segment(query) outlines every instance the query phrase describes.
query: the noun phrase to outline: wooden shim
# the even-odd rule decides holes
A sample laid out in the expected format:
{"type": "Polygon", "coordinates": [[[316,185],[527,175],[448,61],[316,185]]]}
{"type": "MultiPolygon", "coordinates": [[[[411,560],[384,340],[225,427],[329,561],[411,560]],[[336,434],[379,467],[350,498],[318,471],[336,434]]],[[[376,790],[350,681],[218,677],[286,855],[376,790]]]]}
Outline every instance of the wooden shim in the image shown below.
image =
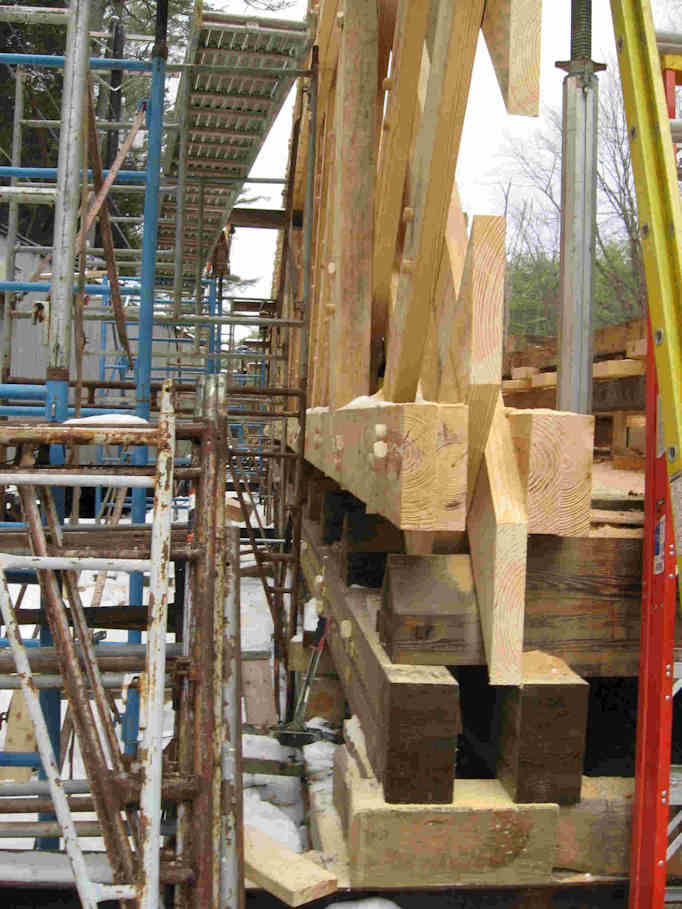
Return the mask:
{"type": "Polygon", "coordinates": [[[337,888],[337,880],[335,876],[310,860],[272,839],[256,827],[244,825],[244,870],[250,880],[292,907],[299,906],[335,892],[337,888]]]}
{"type": "Polygon", "coordinates": [[[438,401],[459,402],[469,404],[469,451],[467,501],[471,502],[500,389],[502,361],[504,304],[505,236],[505,218],[496,216],[476,216],[473,220],[460,289],[452,316],[441,335],[446,345],[438,401]]]}
{"type": "Polygon", "coordinates": [[[510,430],[500,394],[467,521],[475,585],[491,685],[519,685],[521,680],[521,659],[523,639],[527,533],[527,519],[523,493],[510,430]]]}
{"type": "Polygon", "coordinates": [[[556,534],[566,536],[580,536],[589,533],[595,420],[593,416],[548,410],[508,410],[506,412],[517,459],[527,512],[529,533],[556,534]]]}
{"type": "Polygon", "coordinates": [[[376,117],[378,50],[377,4],[362,0],[344,0],[344,14],[336,89],[336,142],[333,264],[335,268],[332,299],[335,308],[330,325],[330,405],[335,408],[343,406],[358,396],[368,394],[370,389],[370,358],[372,295],[372,246],[374,215],[374,183],[376,152],[376,117]]]}
{"type": "Polygon", "coordinates": [[[477,40],[484,4],[483,0],[460,3],[445,0],[440,4],[423,118],[418,132],[411,173],[411,188],[408,206],[415,214],[407,226],[396,304],[390,323],[384,389],[386,400],[405,402],[415,400],[425,342],[425,334],[436,286],[448,211],[454,178],[477,40]]]}
{"type": "Polygon", "coordinates": [[[386,111],[382,131],[377,181],[373,262],[373,288],[372,335],[375,342],[385,336],[391,296],[391,283],[395,250],[402,211],[403,195],[409,153],[417,107],[417,93],[429,4],[399,0],[393,47],[390,83],[387,94],[386,111]]]}
{"type": "Polygon", "coordinates": [[[354,887],[411,888],[457,885],[490,886],[545,882],[549,880],[555,855],[558,807],[551,804],[515,805],[497,780],[458,780],[453,799],[449,805],[431,806],[420,804],[388,805],[375,779],[362,779],[352,758],[343,746],[335,756],[334,801],[341,816],[345,815],[351,882],[354,887]]]}
{"type": "Polygon", "coordinates": [[[537,116],[539,112],[542,0],[487,0],[482,28],[508,113],[527,116],[537,116]]]}
{"type": "Polygon", "coordinates": [[[585,745],[589,686],[560,659],[538,651],[523,653],[523,682],[521,687],[507,687],[499,689],[497,702],[499,729],[497,775],[515,802],[526,803],[541,802],[574,803],[579,800],[585,745]]]}
{"type": "Polygon", "coordinates": [[[330,549],[320,544],[316,528],[304,521],[305,548],[300,562],[307,582],[311,587],[319,576],[324,579],[318,585],[331,625],[328,643],[350,707],[360,720],[366,738],[368,754],[376,776],[383,783],[387,801],[395,802],[448,802],[452,799],[456,737],[460,728],[458,684],[445,669],[393,665],[380,644],[364,603],[365,595],[362,590],[347,588],[340,579],[337,560],[330,549]]]}

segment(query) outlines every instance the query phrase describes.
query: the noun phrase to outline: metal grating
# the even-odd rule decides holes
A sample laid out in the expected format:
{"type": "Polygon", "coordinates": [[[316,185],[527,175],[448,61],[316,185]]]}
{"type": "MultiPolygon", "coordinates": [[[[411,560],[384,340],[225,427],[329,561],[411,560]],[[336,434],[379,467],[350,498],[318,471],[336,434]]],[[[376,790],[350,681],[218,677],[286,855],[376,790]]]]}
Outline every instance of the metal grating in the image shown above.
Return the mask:
{"type": "MultiPolygon", "coordinates": [[[[192,30],[186,62],[213,69],[185,70],[178,90],[176,116],[180,128],[169,141],[165,166],[166,173],[178,177],[178,194],[184,182],[183,275],[196,274],[198,248],[205,262],[209,258],[273,122],[289,92],[311,40],[307,23],[245,17],[205,12],[201,14],[192,30]],[[183,179],[181,160],[186,155],[183,179]],[[199,219],[204,227],[199,234],[199,219]]],[[[170,226],[162,230],[159,247],[177,249],[175,229],[170,226]]],[[[163,218],[177,218],[177,199],[171,196],[163,203],[163,218]]]]}

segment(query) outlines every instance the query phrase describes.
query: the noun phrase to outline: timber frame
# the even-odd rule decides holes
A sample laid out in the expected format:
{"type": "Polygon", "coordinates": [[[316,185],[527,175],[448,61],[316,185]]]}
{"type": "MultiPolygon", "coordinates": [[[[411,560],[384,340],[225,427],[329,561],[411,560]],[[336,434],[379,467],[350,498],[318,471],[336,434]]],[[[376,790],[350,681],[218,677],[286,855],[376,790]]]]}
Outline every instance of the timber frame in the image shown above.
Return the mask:
{"type": "MultiPolygon", "coordinates": [[[[454,179],[478,35],[483,31],[508,112],[530,116],[538,113],[541,0],[478,0],[414,3],[409,0],[321,0],[316,10],[317,105],[311,109],[299,92],[289,170],[294,182],[288,211],[302,210],[306,180],[314,182],[310,294],[304,294],[304,234],[293,216],[285,228],[279,265],[280,315],[300,317],[300,299],[308,299],[309,344],[306,352],[295,338],[286,350],[273,336],[273,351],[289,356],[280,373],[308,385],[304,443],[306,482],[300,561],[307,587],[330,622],[328,647],[348,717],[334,772],[334,805],[311,795],[312,840],[339,878],[359,888],[546,887],[624,879],[628,873],[632,779],[583,777],[591,680],[638,675],[642,534],[596,530],[592,489],[595,417],[554,410],[556,352],[504,350],[505,218],[464,214],[454,179]],[[466,717],[467,671],[484,666],[494,736],[485,748],[490,778],[457,777],[458,740],[475,737],[466,717]],[[305,151],[312,131],[316,145],[314,174],[305,172],[305,151]]],[[[634,417],[643,407],[642,326],[631,326],[594,345],[615,360],[595,363],[595,413],[634,417]]],[[[295,451],[300,444],[298,421],[290,420],[279,441],[295,451]]]]}

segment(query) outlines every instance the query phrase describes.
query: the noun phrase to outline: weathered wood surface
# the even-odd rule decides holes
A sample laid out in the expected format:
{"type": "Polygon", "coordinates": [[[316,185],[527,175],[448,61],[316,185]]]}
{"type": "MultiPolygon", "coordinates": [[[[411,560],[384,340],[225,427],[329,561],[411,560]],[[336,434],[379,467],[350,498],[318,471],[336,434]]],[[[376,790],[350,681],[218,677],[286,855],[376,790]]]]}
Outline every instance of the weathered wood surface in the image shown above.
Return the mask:
{"type": "MultiPolygon", "coordinates": [[[[636,411],[645,409],[645,376],[629,376],[618,379],[606,379],[593,382],[593,410],[594,414],[625,410],[636,411]]],[[[508,380],[503,383],[503,394],[505,403],[508,407],[521,408],[547,408],[554,409],[556,405],[556,387],[547,388],[510,387],[510,382],[521,382],[526,380],[508,380]]]]}
{"type": "Polygon", "coordinates": [[[516,453],[527,512],[529,533],[554,534],[565,536],[579,536],[589,533],[594,432],[595,421],[593,416],[546,410],[506,410],[507,416],[516,453]]]}
{"type": "Polygon", "coordinates": [[[520,684],[523,642],[527,533],[527,512],[509,426],[500,395],[498,401],[467,521],[475,588],[491,685],[520,684]]]}
{"type": "Polygon", "coordinates": [[[242,692],[245,706],[246,722],[258,726],[271,726],[277,722],[277,713],[275,704],[272,675],[269,659],[253,661],[242,661],[242,692]]]}
{"type": "Polygon", "coordinates": [[[366,504],[367,511],[381,515],[403,530],[431,531],[464,529],[466,505],[468,415],[466,405],[421,403],[387,405],[373,399],[363,399],[361,406],[345,407],[332,412],[322,408],[309,409],[307,416],[305,456],[309,462],[366,504]]]}
{"type": "Polygon", "coordinates": [[[360,0],[343,0],[343,21],[336,87],[336,131],[335,198],[340,202],[334,207],[333,286],[332,299],[334,310],[330,325],[329,361],[330,371],[330,402],[333,407],[341,407],[359,395],[369,394],[370,388],[370,360],[372,281],[372,249],[374,214],[374,183],[376,152],[376,116],[378,53],[378,25],[376,4],[360,0]]]}
{"type": "Polygon", "coordinates": [[[460,726],[458,685],[445,668],[410,667],[392,664],[380,643],[364,602],[366,596],[362,590],[347,588],[341,581],[337,559],[331,549],[322,545],[316,526],[304,521],[304,538],[306,545],[302,554],[302,566],[309,588],[317,589],[332,622],[328,643],[351,710],[360,718],[366,738],[368,753],[377,778],[383,783],[387,801],[449,802],[452,797],[456,741],[460,726]]]}
{"type": "Polygon", "coordinates": [[[558,807],[551,804],[515,805],[497,780],[458,780],[452,802],[447,805],[431,806],[420,804],[388,805],[376,780],[363,778],[345,747],[340,747],[335,754],[334,801],[345,825],[349,854],[351,883],[356,887],[429,887],[455,885],[516,885],[547,882],[550,878],[555,856],[558,807]]]}
{"type": "Polygon", "coordinates": [[[540,802],[575,803],[580,799],[587,722],[588,684],[571,670],[562,659],[537,651],[523,653],[523,677],[522,686],[499,688],[497,705],[499,729],[497,775],[515,802],[526,803],[540,802]]]}
{"type": "MultiPolygon", "coordinates": [[[[523,643],[526,650],[538,649],[562,658],[580,676],[637,676],[639,671],[639,645],[641,606],[642,540],[605,537],[564,538],[538,535],[529,537],[523,643]]],[[[431,585],[438,591],[446,572],[449,556],[411,557],[388,556],[386,584],[391,596],[385,596],[379,623],[382,642],[393,661],[425,665],[485,665],[485,655],[477,607],[474,600],[449,594],[421,598],[431,585]],[[406,564],[399,576],[404,579],[414,572],[415,583],[392,584],[393,560],[406,564]]],[[[682,620],[677,619],[676,640],[682,644],[682,620]]]]}
{"type": "Polygon", "coordinates": [[[303,905],[335,892],[338,888],[336,877],[315,863],[277,842],[257,828],[246,824],[244,830],[244,869],[250,880],[292,907],[303,905]]]}
{"type": "Polygon", "coordinates": [[[482,28],[508,113],[535,117],[539,112],[542,0],[487,0],[483,20],[482,28]]]}

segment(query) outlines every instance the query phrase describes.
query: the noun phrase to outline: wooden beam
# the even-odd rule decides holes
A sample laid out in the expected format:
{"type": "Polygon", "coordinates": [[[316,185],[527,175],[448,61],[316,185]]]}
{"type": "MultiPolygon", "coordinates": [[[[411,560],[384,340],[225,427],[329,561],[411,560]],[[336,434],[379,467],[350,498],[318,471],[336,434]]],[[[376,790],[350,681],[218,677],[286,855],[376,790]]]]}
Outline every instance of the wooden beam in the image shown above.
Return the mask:
{"type": "Polygon", "coordinates": [[[343,746],[335,752],[334,783],[334,802],[345,825],[352,886],[360,888],[413,888],[441,886],[496,886],[541,883],[550,881],[555,852],[559,808],[551,804],[515,805],[498,780],[458,780],[454,796],[449,804],[436,807],[420,804],[391,805],[387,803],[376,780],[362,778],[347,748],[343,746]]]}
{"type": "MultiPolygon", "coordinates": [[[[638,675],[642,540],[610,537],[585,537],[565,538],[549,536],[529,536],[524,631],[524,647],[528,650],[539,649],[564,659],[581,676],[634,676],[638,675]]],[[[394,554],[387,559],[386,587],[378,623],[381,641],[394,662],[427,665],[485,665],[485,654],[475,598],[466,597],[468,569],[448,559],[468,559],[468,556],[436,556],[417,558],[394,554]],[[401,569],[398,582],[393,582],[394,561],[401,569]]],[[[676,618],[676,642],[682,645],[682,619],[676,618]]]]}
{"type": "Polygon", "coordinates": [[[377,778],[382,782],[387,802],[428,802],[447,803],[452,799],[456,738],[460,728],[458,685],[445,668],[398,666],[393,664],[380,644],[367,610],[364,591],[345,587],[339,573],[338,559],[330,548],[320,544],[318,529],[304,521],[304,546],[301,562],[306,581],[324,603],[331,626],[328,643],[350,707],[360,720],[365,736],[369,758],[377,778]]]}
{"type": "Polygon", "coordinates": [[[429,4],[399,0],[394,38],[390,80],[387,91],[386,113],[383,121],[377,181],[373,261],[373,290],[372,335],[375,342],[385,337],[390,303],[395,250],[403,208],[403,194],[417,106],[417,93],[429,8],[429,4]]]}
{"type": "Polygon", "coordinates": [[[537,116],[539,110],[542,0],[487,0],[482,28],[508,113],[527,116],[537,116]]]}
{"type": "Polygon", "coordinates": [[[499,689],[497,703],[499,730],[497,776],[516,803],[551,802],[570,805],[580,799],[586,735],[589,685],[559,658],[537,651],[523,653],[523,678],[521,687],[508,686],[499,689]]]}
{"type": "Polygon", "coordinates": [[[371,302],[372,296],[372,246],[374,215],[374,181],[376,154],[376,117],[378,50],[378,28],[376,3],[368,3],[364,0],[345,0],[336,90],[336,142],[333,262],[334,267],[332,299],[334,310],[330,325],[329,359],[330,367],[330,405],[335,408],[343,406],[358,396],[368,394],[370,389],[371,302]]]}
{"type": "Polygon", "coordinates": [[[510,430],[500,395],[499,396],[467,521],[475,584],[489,673],[490,683],[500,685],[518,685],[521,681],[521,659],[523,640],[527,535],[527,518],[522,487],[510,430]]]}
{"type": "Polygon", "coordinates": [[[461,531],[465,525],[468,413],[465,405],[424,403],[385,405],[375,399],[367,399],[360,404],[331,412],[320,407],[307,411],[305,457],[311,464],[334,479],[367,505],[368,511],[380,514],[402,530],[427,531],[447,530],[461,531]]]}
{"type": "Polygon", "coordinates": [[[290,906],[297,907],[337,891],[337,880],[335,876],[304,856],[295,852],[263,833],[260,829],[250,825],[244,825],[244,865],[245,873],[250,880],[290,906]]]}
{"type": "MultiPolygon", "coordinates": [[[[610,413],[616,411],[645,411],[645,376],[629,376],[624,378],[593,381],[593,413],[610,413]]],[[[554,409],[556,405],[556,387],[544,388],[531,388],[526,384],[526,380],[508,380],[503,383],[503,393],[506,406],[520,408],[547,408],[554,409]],[[511,382],[524,384],[511,386],[511,382]]]]}
{"type": "Polygon", "coordinates": [[[506,413],[516,454],[527,513],[529,533],[581,536],[589,534],[595,420],[594,416],[547,410],[515,410],[508,409],[506,413]]]}
{"type": "Polygon", "coordinates": [[[286,211],[279,209],[269,209],[236,207],[232,209],[230,216],[229,222],[232,226],[242,228],[279,229],[283,228],[286,224],[286,211]]]}
{"type": "Polygon", "coordinates": [[[417,137],[411,177],[409,207],[414,216],[407,226],[396,304],[391,320],[384,387],[385,399],[392,401],[413,401],[416,394],[425,342],[425,332],[436,288],[449,203],[453,184],[478,35],[484,4],[483,0],[460,3],[445,0],[440,4],[424,112],[417,137]]]}
{"type": "Polygon", "coordinates": [[[422,361],[421,374],[422,396],[428,400],[441,400],[439,396],[444,365],[447,358],[452,321],[457,298],[459,293],[468,243],[466,218],[463,212],[456,181],[453,185],[448,214],[445,237],[443,241],[436,290],[429,316],[428,333],[422,361]]]}
{"type": "Polygon", "coordinates": [[[469,405],[469,451],[467,499],[471,502],[499,394],[502,364],[504,307],[505,240],[506,229],[505,218],[496,216],[476,216],[473,220],[459,294],[446,323],[442,325],[440,335],[443,340],[443,365],[438,401],[460,401],[469,405]]]}

